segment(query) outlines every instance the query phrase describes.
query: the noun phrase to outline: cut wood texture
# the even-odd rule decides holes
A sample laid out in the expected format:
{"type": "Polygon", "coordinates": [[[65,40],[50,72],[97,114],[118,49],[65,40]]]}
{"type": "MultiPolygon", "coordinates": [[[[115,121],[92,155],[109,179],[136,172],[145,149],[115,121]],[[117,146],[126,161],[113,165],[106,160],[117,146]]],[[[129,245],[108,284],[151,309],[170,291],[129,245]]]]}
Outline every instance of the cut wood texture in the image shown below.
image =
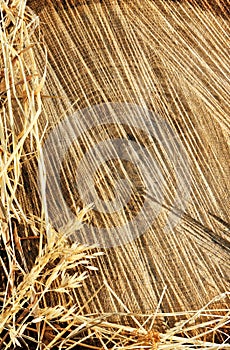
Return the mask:
{"type": "MultiPolygon", "coordinates": [[[[27,4],[40,16],[41,28],[35,36],[42,44],[34,56],[42,73],[48,58],[46,83],[43,95],[43,111],[39,123],[41,134],[45,131],[43,141],[44,149],[52,136],[54,141],[47,164],[47,201],[52,221],[58,228],[67,226],[70,214],[60,214],[64,202],[71,213],[89,204],[92,182],[99,199],[112,203],[120,192],[116,184],[119,179],[128,180],[125,187],[131,198],[127,206],[111,213],[101,213],[94,202],[82,231],[75,231],[70,221],[68,228],[71,240],[89,243],[99,242],[99,249],[104,251],[105,255],[98,258],[99,273],[91,275],[84,289],[79,291],[79,300],[87,301],[106,280],[131,313],[147,313],[155,311],[166,287],[160,306],[162,312],[176,312],[199,309],[216,296],[230,289],[229,260],[230,255],[229,208],[230,171],[229,164],[229,93],[230,89],[229,60],[229,12],[230,5],[228,1],[158,1],[141,0],[124,1],[108,0],[104,1],[47,1],[41,2],[31,1],[27,4]],[[130,141],[145,151],[152,173],[152,183],[156,179],[152,192],[145,184],[138,161],[127,160],[131,153],[127,145],[130,141]],[[74,125],[69,129],[78,133],[78,138],[68,147],[59,169],[56,162],[59,144],[66,141],[58,126],[69,117],[74,125]],[[108,161],[109,148],[100,153],[100,146],[109,140],[120,140],[116,160],[113,151],[108,161]],[[151,138],[142,124],[147,125],[145,120],[154,120],[155,136],[151,138]],[[115,119],[104,122],[103,111],[108,114],[111,109],[115,119]],[[118,230],[128,222],[136,222],[127,232],[118,230]],[[123,122],[119,124],[116,118],[117,107],[123,116],[123,122]],[[183,160],[186,164],[181,164],[177,144],[183,149],[183,160]],[[147,200],[151,204],[142,215],[138,215],[147,200]],[[85,130],[81,123],[88,115],[89,127],[85,130]],[[168,140],[165,132],[160,131],[166,124],[169,129],[168,140]],[[56,190],[61,190],[63,198],[61,203],[56,190]],[[88,155],[88,164],[80,162],[88,155]],[[116,235],[122,232],[119,243],[116,235]],[[97,147],[99,155],[91,151],[97,147]],[[158,169],[163,180],[159,182],[158,169]],[[136,122],[135,112],[140,119],[136,122]],[[137,124],[133,126],[132,117],[137,124]],[[60,173],[57,179],[57,169],[60,173]]],[[[26,212],[39,215],[41,206],[36,162],[30,159],[23,164],[24,184],[20,197],[26,212]]],[[[95,298],[85,306],[89,312],[104,312],[125,311],[118,299],[111,300],[108,289],[102,288],[95,298]]],[[[34,252],[35,240],[22,243],[34,252]]],[[[142,158],[134,146],[135,159],[142,158]]],[[[229,309],[229,299],[220,306],[229,309]]]]}

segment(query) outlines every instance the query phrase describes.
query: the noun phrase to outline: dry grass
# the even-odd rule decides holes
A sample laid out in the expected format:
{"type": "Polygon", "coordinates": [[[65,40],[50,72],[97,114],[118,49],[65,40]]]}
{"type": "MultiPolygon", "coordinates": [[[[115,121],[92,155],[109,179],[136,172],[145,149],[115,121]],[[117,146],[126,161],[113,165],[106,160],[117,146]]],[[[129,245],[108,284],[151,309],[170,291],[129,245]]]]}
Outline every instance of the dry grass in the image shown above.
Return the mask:
{"type": "MultiPolygon", "coordinates": [[[[49,225],[45,205],[39,218],[25,214],[17,196],[17,190],[21,183],[21,166],[26,157],[25,142],[29,141],[31,154],[28,156],[39,157],[41,141],[37,123],[42,110],[42,91],[46,75],[46,67],[42,78],[38,73],[34,55],[34,46],[42,44],[31,41],[34,30],[39,27],[39,19],[26,8],[26,2],[21,0],[10,2],[0,0],[0,37],[1,41],[0,54],[0,106],[1,110],[0,129],[0,177],[1,261],[0,271],[2,280],[0,299],[1,306],[0,319],[0,349],[12,349],[17,346],[26,349],[72,349],[78,346],[89,349],[230,349],[229,334],[230,311],[226,309],[222,310],[212,308],[212,305],[229,297],[227,292],[212,301],[202,309],[179,314],[174,313],[162,314],[157,307],[155,313],[147,315],[135,315],[129,311],[106,281],[101,287],[108,291],[112,299],[116,300],[127,312],[119,315],[130,318],[135,327],[114,323],[111,320],[114,314],[86,314],[84,310],[86,305],[78,305],[78,289],[83,287],[89,273],[95,273],[96,268],[92,264],[92,260],[102,253],[98,252],[89,253],[95,247],[88,247],[78,244],[71,244],[68,240],[68,228],[58,233],[49,225]],[[22,245],[22,236],[18,228],[28,226],[34,235],[23,239],[38,239],[39,247],[37,257],[31,269],[27,265],[26,252],[22,245]],[[165,333],[155,329],[155,317],[173,318],[179,315],[183,320],[172,328],[166,327],[165,333]],[[20,130],[15,122],[18,115],[23,122],[20,130]]],[[[79,212],[74,224],[76,230],[82,226],[88,208],[79,212]]],[[[93,294],[91,300],[95,299],[93,294]]]]}

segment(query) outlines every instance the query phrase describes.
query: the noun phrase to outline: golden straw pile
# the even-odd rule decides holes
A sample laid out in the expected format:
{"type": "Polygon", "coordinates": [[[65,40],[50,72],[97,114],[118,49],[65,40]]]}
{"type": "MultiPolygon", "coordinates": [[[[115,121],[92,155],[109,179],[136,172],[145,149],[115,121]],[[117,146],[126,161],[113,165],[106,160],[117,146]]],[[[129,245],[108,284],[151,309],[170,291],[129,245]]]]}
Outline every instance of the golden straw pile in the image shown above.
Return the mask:
{"type": "MultiPolygon", "coordinates": [[[[217,154],[211,149],[208,154],[208,136],[205,145],[207,152],[203,159],[198,150],[192,149],[191,140],[197,136],[195,148],[199,143],[199,122],[194,117],[198,110],[206,116],[202,121],[204,128],[219,125],[222,143],[229,133],[229,120],[227,115],[229,78],[227,74],[227,56],[223,55],[221,73],[218,69],[221,37],[225,19],[210,17],[217,24],[210,36],[210,45],[217,45],[216,61],[212,61],[213,66],[203,62],[204,74],[198,77],[199,55],[194,51],[192,56],[187,53],[172,60],[170,41],[180,39],[157,29],[155,38],[151,21],[155,14],[160,27],[163,20],[171,30],[173,25],[164,17],[171,8],[162,1],[127,2],[122,8],[116,3],[104,7],[97,2],[90,7],[79,2],[79,6],[50,2],[47,8],[40,8],[41,25],[38,17],[26,4],[24,0],[0,0],[0,237],[0,349],[137,349],[230,349],[229,325],[230,319],[230,296],[226,271],[229,260],[229,232],[225,230],[220,234],[219,227],[226,227],[226,222],[218,217],[209,217],[210,231],[205,231],[208,204],[201,208],[201,214],[197,213],[195,204],[202,196],[203,185],[215,198],[215,192],[203,170],[209,153],[213,165],[217,154]],[[188,213],[183,218],[182,228],[165,241],[159,239],[157,252],[148,243],[141,253],[149,263],[154,260],[157,278],[152,284],[146,282],[153,278],[136,248],[144,242],[139,238],[128,247],[118,247],[106,250],[69,239],[70,235],[84,229],[94,215],[92,207],[79,202],[75,212],[75,220],[68,228],[65,224],[62,230],[57,230],[50,222],[46,206],[37,199],[35,187],[44,183],[46,174],[41,171],[38,183],[35,170],[38,160],[42,158],[42,145],[46,134],[55,123],[55,111],[66,113],[99,102],[118,101],[141,102],[147,87],[152,88],[156,102],[155,109],[179,128],[188,150],[193,154],[198,182],[193,179],[193,193],[188,213]],[[55,31],[59,29],[69,46],[69,57],[77,55],[77,68],[69,62],[72,74],[68,73],[65,48],[55,46],[59,39],[55,31]],[[165,68],[162,83],[150,85],[154,78],[160,81],[156,67],[151,71],[152,56],[155,51],[156,58],[162,52],[161,69],[165,68]],[[132,45],[127,44],[124,51],[119,47],[115,31],[110,29],[110,22],[127,31],[122,40],[132,41],[132,45]],[[179,96],[179,91],[174,91],[173,79],[180,74],[185,96],[179,96]],[[100,40],[111,44],[111,53],[100,50],[100,40]],[[135,278],[131,281],[131,271],[125,271],[127,261],[136,268],[135,278]],[[181,277],[169,269],[174,263],[182,266],[181,277]],[[50,26],[51,34],[44,37],[39,25],[50,26]],[[110,70],[117,75],[119,83],[114,84],[109,75],[110,70]],[[184,110],[183,99],[192,87],[191,96],[187,95],[187,111],[184,110]],[[172,110],[166,109],[167,97],[173,100],[172,110]],[[118,14],[119,21],[107,20],[113,11],[114,18],[118,14]],[[210,122],[205,119],[208,112],[215,117],[210,122]],[[211,280],[206,293],[206,274],[211,280]],[[112,42],[117,50],[117,57],[113,56],[112,42]],[[140,62],[140,80],[135,80],[140,62]],[[170,254],[175,254],[179,261],[170,260],[170,254]],[[187,66],[183,63],[185,56],[191,64],[187,66]],[[101,34],[99,23],[107,33],[101,34]],[[84,54],[81,43],[88,46],[84,54]],[[215,43],[217,29],[220,41],[215,43]],[[137,48],[140,39],[143,52],[137,48]],[[93,89],[88,97],[84,97],[88,90],[93,89]],[[181,237],[177,239],[177,232],[182,232],[181,237]],[[103,59],[103,52],[110,59],[103,59]],[[191,118],[191,130],[187,130],[191,118]],[[91,61],[95,62],[95,67],[90,66],[91,61]],[[221,104],[222,94],[226,100],[221,104]],[[191,117],[186,116],[190,108],[191,117]],[[163,264],[164,256],[169,260],[163,264]],[[213,231],[217,238],[213,241],[213,231]],[[197,244],[190,240],[191,235],[197,244]],[[64,64],[60,67],[58,59],[64,64]],[[137,56],[133,53],[136,48],[137,56]]],[[[159,222],[150,231],[148,242],[156,240],[161,231],[159,222]]],[[[183,33],[181,13],[187,13],[180,5],[175,5],[175,15],[183,33]]],[[[181,33],[180,40],[189,52],[191,43],[181,33]]],[[[225,163],[217,162],[220,174],[228,168],[225,163]]],[[[214,201],[212,209],[222,205],[214,201]]],[[[223,195],[226,189],[224,183],[220,190],[223,195]]],[[[205,22],[206,14],[198,11],[205,22]]],[[[223,146],[223,152],[227,154],[227,146],[223,146]]],[[[151,108],[151,102],[147,101],[147,107],[151,108]]],[[[151,96],[147,94],[146,99],[151,101],[151,96]]],[[[118,132],[112,128],[110,132],[118,132]]]]}

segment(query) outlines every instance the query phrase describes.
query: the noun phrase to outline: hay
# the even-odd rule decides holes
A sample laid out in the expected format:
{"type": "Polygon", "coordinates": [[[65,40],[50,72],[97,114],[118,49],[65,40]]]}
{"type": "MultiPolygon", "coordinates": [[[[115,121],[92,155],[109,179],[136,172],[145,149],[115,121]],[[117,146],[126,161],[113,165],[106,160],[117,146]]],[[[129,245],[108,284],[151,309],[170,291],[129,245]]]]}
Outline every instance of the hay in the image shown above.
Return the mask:
{"type": "MultiPolygon", "coordinates": [[[[178,87],[169,65],[170,61],[186,93],[191,92],[191,98],[187,95],[187,105],[192,117],[198,112],[196,105],[198,100],[202,109],[213,113],[212,123],[221,127],[222,143],[228,134],[229,124],[228,119],[227,58],[224,52],[221,56],[222,63],[218,57],[220,48],[216,48],[215,60],[209,66],[204,59],[199,65],[190,43],[185,43],[182,33],[189,30],[180,18],[181,13],[187,14],[188,9],[182,5],[175,6],[176,22],[180,28],[177,39],[194,55],[175,56],[175,52],[170,52],[172,37],[157,31],[153,37],[151,19],[155,16],[170,28],[171,24],[165,13],[171,9],[169,3],[143,1],[140,9],[138,2],[129,2],[121,7],[109,3],[104,7],[97,2],[92,7],[79,4],[77,11],[69,4],[65,4],[66,15],[60,2],[55,11],[51,2],[41,15],[43,21],[53,17],[61,27],[60,15],[68,29],[71,17],[79,30],[75,39],[82,49],[76,50],[80,64],[75,71],[79,79],[66,89],[65,83],[66,71],[63,65],[59,67],[55,55],[56,47],[49,46],[56,37],[45,39],[40,31],[39,18],[20,0],[6,2],[1,0],[0,25],[1,46],[0,97],[1,118],[0,123],[0,186],[1,252],[0,277],[2,282],[0,289],[0,349],[10,349],[20,347],[27,349],[69,349],[73,348],[110,349],[229,349],[229,297],[226,268],[229,257],[229,236],[226,230],[217,235],[214,222],[228,229],[227,222],[213,213],[212,228],[208,229],[204,223],[196,217],[194,206],[182,219],[183,240],[179,239],[174,230],[171,238],[160,239],[165,221],[164,213],[147,237],[159,246],[152,255],[147,252],[154,249],[149,245],[145,252],[141,250],[142,257],[156,258],[156,269],[153,274],[161,274],[157,287],[143,282],[141,275],[145,273],[144,282],[149,281],[143,261],[138,260],[137,248],[141,241],[139,237],[130,244],[130,250],[126,246],[110,249],[104,256],[96,246],[74,243],[78,237],[84,238],[85,227],[90,223],[100,227],[109,226],[122,219],[96,216],[94,207],[82,204],[78,193],[65,185],[75,167],[66,163],[62,181],[67,192],[67,200],[75,214],[74,221],[69,221],[57,230],[49,219],[45,190],[47,171],[42,146],[58,111],[63,116],[80,108],[100,102],[123,101],[145,103],[148,108],[153,108],[173,121],[176,111],[181,115],[183,108],[176,98],[178,87]],[[127,44],[124,50],[117,46],[117,57],[100,56],[94,72],[90,62],[95,62],[102,49],[100,45],[102,37],[98,27],[105,30],[104,36],[111,44],[118,45],[117,37],[110,29],[117,26],[119,37],[132,42],[134,50],[127,44]],[[154,73],[150,73],[153,66],[151,55],[156,48],[160,48],[161,60],[154,73]],[[177,258],[175,264],[183,269],[175,278],[172,274],[170,254],[177,258]],[[166,91],[175,104],[171,112],[164,108],[166,91]],[[205,283],[201,278],[203,268],[212,285],[206,292],[205,283]],[[157,74],[159,67],[169,76],[162,84],[157,74]],[[152,95],[148,95],[146,87],[155,89],[156,104],[151,106],[152,95]],[[119,21],[106,20],[113,11],[119,13],[119,21]],[[119,85],[110,78],[111,70],[117,74],[119,85]],[[130,297],[122,298],[121,290],[131,290],[130,297]],[[136,77],[139,68],[143,79],[139,86],[136,77]],[[130,278],[131,269],[135,266],[135,281],[130,278]],[[193,273],[197,263],[202,267],[200,272],[193,273]],[[84,20],[89,20],[93,27],[85,27],[84,20]],[[205,70],[203,76],[198,75],[199,67],[205,70]],[[130,50],[130,59],[122,55],[130,50]],[[124,272],[128,260],[130,271],[124,272]],[[197,245],[190,240],[191,234],[196,240],[197,245]],[[85,44],[89,53],[81,51],[85,44]],[[184,56],[190,61],[184,66],[184,56]],[[40,161],[40,173],[35,172],[40,161]],[[163,266],[164,256],[169,260],[163,266]],[[143,52],[137,48],[141,42],[143,52]],[[38,189],[42,194],[42,200],[38,196],[38,189]],[[154,77],[157,84],[151,86],[154,77]],[[84,98],[88,88],[89,97],[84,98]],[[198,251],[203,248],[203,257],[198,251]],[[144,91],[147,102],[143,102],[144,91]],[[183,282],[177,286],[182,277],[183,282]],[[112,270],[115,277],[110,276],[112,270]],[[197,279],[194,283],[194,273],[197,279]]],[[[130,128],[118,128],[111,124],[107,130],[100,129],[100,137],[91,130],[87,138],[79,141],[77,154],[95,142],[102,141],[112,135],[118,137],[131,134],[130,128]]],[[[136,177],[135,168],[130,168],[130,181],[135,184],[137,192],[133,197],[133,202],[125,212],[129,218],[135,217],[142,203],[143,192],[139,193],[142,181],[136,177]]],[[[196,21],[203,21],[210,29],[210,19],[216,21],[209,38],[213,45],[225,26],[225,19],[217,20],[213,15],[209,18],[206,13],[200,12],[196,21]]],[[[108,185],[106,196],[114,197],[114,188],[104,177],[114,169],[107,167],[97,174],[99,193],[108,185]]],[[[167,214],[171,209],[170,194],[173,198],[175,181],[172,176],[167,202],[161,205],[167,214]]],[[[155,154],[150,141],[143,133],[131,135],[148,147],[150,154],[155,154]]],[[[195,202],[201,198],[197,173],[192,196],[195,202]]],[[[223,172],[228,168],[221,157],[217,163],[223,172]]],[[[201,175],[206,176],[199,159],[195,163],[201,175]]],[[[122,167],[117,162],[114,166],[122,177],[122,167]]],[[[181,217],[181,209],[176,208],[173,215],[181,217]]],[[[227,187],[224,182],[219,189],[222,195],[227,187]]],[[[71,41],[72,30],[63,32],[71,41]]],[[[187,119],[182,117],[185,129],[190,125],[187,119]]],[[[190,131],[198,138],[196,127],[192,126],[190,131]]],[[[74,157],[76,150],[70,150],[69,158],[74,157]]],[[[192,156],[200,158],[197,149],[192,156]]],[[[210,194],[213,190],[212,185],[208,182],[210,194]]],[[[210,156],[214,159],[216,154],[211,152],[210,156]]],[[[166,157],[161,155],[162,165],[166,157]]],[[[204,217],[208,216],[206,206],[204,217]]],[[[185,103],[182,95],[181,104],[185,103]]],[[[193,148],[190,142],[188,149],[193,148]]]]}

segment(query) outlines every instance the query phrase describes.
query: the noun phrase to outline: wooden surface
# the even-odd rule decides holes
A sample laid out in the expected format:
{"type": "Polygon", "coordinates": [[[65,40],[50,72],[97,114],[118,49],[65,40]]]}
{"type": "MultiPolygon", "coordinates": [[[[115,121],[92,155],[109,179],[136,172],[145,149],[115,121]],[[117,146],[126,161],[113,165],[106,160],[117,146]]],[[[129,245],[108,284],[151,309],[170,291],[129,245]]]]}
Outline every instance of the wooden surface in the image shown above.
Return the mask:
{"type": "MultiPolygon", "coordinates": [[[[48,121],[46,137],[63,118],[80,109],[101,103],[117,102],[143,104],[167,121],[187,152],[190,164],[191,188],[185,211],[176,226],[166,234],[164,227],[173,204],[174,187],[165,189],[165,206],[146,232],[136,232],[136,238],[129,243],[105,249],[106,255],[98,259],[99,273],[93,275],[79,298],[85,300],[100,287],[104,277],[131,312],[146,313],[155,311],[165,286],[167,290],[159,309],[165,312],[181,311],[200,308],[217,295],[229,289],[230,278],[229,269],[230,244],[229,221],[229,191],[230,187],[229,148],[229,25],[226,9],[229,2],[219,2],[218,14],[214,12],[215,6],[206,10],[206,2],[200,2],[203,6],[190,6],[188,2],[134,0],[130,1],[107,1],[75,6],[62,5],[58,2],[47,2],[39,10],[41,25],[40,39],[44,42],[48,55],[47,77],[45,94],[53,97],[44,99],[44,112],[40,120],[41,133],[48,121]]],[[[38,213],[40,206],[37,190],[36,163],[28,162],[24,168],[25,192],[21,194],[27,211],[38,213]]],[[[108,292],[104,287],[88,307],[88,312],[124,310],[117,301],[112,302],[108,292]]],[[[44,68],[45,56],[44,51],[37,50],[37,60],[42,72],[44,68]]],[[[68,180],[77,168],[73,160],[66,173],[68,180]]],[[[84,229],[80,234],[72,232],[76,240],[85,240],[84,229]]],[[[72,192],[74,200],[78,204],[83,205],[78,193],[72,192]]],[[[71,197],[65,184],[66,198],[71,197]]],[[[87,150],[91,147],[85,139],[85,146],[87,150]]],[[[100,218],[94,224],[100,226],[100,218]]],[[[93,224],[89,220],[86,225],[93,224]]],[[[227,299],[225,306],[230,304],[227,299]]],[[[98,140],[96,135],[93,142],[98,140]]]]}

